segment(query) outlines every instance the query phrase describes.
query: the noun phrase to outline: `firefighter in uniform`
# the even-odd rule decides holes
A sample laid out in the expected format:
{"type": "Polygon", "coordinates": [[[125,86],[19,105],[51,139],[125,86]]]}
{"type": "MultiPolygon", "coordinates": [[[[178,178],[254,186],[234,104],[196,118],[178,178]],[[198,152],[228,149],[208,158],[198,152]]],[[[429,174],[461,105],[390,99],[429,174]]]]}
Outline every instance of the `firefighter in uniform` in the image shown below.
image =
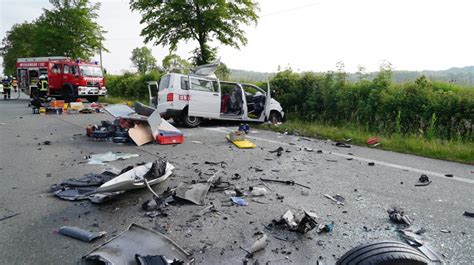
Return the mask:
{"type": "Polygon", "coordinates": [[[16,78],[14,76],[12,79],[12,85],[15,93],[17,92],[18,86],[18,82],[16,78]]]}
{"type": "Polygon", "coordinates": [[[38,96],[44,98],[46,98],[48,93],[48,79],[47,75],[40,75],[39,78],[37,86],[38,88],[38,96]]]}
{"type": "Polygon", "coordinates": [[[11,95],[12,84],[11,83],[11,78],[7,76],[5,76],[2,81],[4,92],[4,100],[6,100],[10,99],[11,95]]]}

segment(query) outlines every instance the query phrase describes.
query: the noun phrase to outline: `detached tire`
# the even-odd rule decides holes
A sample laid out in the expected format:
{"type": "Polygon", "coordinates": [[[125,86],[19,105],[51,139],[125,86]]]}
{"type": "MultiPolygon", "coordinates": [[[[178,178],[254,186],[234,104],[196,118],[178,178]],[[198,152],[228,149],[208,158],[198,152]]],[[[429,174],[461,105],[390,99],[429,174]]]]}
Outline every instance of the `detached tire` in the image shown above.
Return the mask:
{"type": "Polygon", "coordinates": [[[202,120],[200,117],[189,116],[187,111],[186,111],[181,120],[185,126],[189,127],[190,128],[194,128],[200,125],[200,124],[202,120]]]}
{"type": "Polygon", "coordinates": [[[379,242],[364,244],[352,249],[340,258],[336,265],[409,265],[426,265],[430,263],[424,255],[414,248],[404,243],[393,241],[383,241],[379,242]]]}

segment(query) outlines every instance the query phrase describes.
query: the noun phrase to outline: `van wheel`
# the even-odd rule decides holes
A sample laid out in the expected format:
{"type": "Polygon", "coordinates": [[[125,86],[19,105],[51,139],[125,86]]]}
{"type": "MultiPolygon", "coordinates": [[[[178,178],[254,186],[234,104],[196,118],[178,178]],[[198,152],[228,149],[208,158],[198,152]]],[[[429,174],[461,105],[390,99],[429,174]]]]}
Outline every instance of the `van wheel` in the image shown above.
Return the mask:
{"type": "Polygon", "coordinates": [[[268,121],[269,121],[273,124],[281,123],[282,122],[282,118],[279,112],[275,111],[271,111],[270,114],[268,121]]]}
{"type": "Polygon", "coordinates": [[[393,241],[381,241],[362,245],[352,249],[345,254],[337,261],[336,265],[351,265],[353,264],[364,265],[425,265],[430,263],[424,255],[414,248],[404,243],[393,241]]]}
{"type": "Polygon", "coordinates": [[[183,121],[184,125],[190,128],[194,128],[200,125],[200,124],[202,120],[200,117],[188,116],[188,115],[187,111],[183,116],[182,119],[182,123],[183,121]]]}
{"type": "Polygon", "coordinates": [[[73,92],[73,88],[69,86],[64,86],[61,91],[63,100],[67,103],[74,102],[75,98],[73,92]]]}

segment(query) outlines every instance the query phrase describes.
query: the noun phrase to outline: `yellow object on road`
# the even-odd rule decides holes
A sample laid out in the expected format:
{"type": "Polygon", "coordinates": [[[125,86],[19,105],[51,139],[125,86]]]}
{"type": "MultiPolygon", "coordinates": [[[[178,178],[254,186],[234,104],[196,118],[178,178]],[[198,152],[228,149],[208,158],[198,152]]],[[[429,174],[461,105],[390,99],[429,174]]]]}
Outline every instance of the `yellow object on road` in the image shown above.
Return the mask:
{"type": "Polygon", "coordinates": [[[232,142],[233,144],[239,148],[243,149],[250,148],[255,148],[256,146],[255,144],[250,141],[246,139],[242,140],[236,140],[232,141],[229,132],[226,137],[228,141],[232,142]]]}

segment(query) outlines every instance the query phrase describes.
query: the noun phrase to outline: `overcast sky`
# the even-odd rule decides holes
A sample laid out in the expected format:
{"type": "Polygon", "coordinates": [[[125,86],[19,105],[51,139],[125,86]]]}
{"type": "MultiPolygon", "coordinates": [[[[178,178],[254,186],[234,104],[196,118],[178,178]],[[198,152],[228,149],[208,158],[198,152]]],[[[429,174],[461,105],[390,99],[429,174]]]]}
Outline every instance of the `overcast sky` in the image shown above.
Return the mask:
{"type": "MultiPolygon", "coordinates": [[[[276,71],[279,65],[283,67],[289,66],[298,71],[319,71],[334,70],[338,61],[344,62],[347,71],[356,71],[359,64],[371,71],[377,70],[380,63],[384,60],[391,62],[396,70],[439,70],[470,65],[474,65],[474,38],[472,28],[474,24],[474,0],[291,0],[259,0],[261,11],[257,26],[245,27],[249,43],[239,50],[228,47],[219,47],[219,56],[230,68],[270,72],[276,71]]],[[[103,0],[100,12],[99,22],[107,32],[105,45],[111,53],[103,53],[104,66],[110,73],[118,73],[132,68],[130,59],[131,49],[144,45],[139,33],[143,26],[139,24],[140,14],[129,10],[129,0],[103,0]]],[[[7,31],[13,24],[32,20],[40,15],[43,7],[50,8],[48,0],[0,0],[0,39],[4,37],[7,31]]],[[[197,42],[191,42],[179,44],[178,54],[186,59],[190,57],[190,51],[197,47],[197,42]]],[[[159,62],[168,54],[167,48],[147,44],[159,62]]]]}

